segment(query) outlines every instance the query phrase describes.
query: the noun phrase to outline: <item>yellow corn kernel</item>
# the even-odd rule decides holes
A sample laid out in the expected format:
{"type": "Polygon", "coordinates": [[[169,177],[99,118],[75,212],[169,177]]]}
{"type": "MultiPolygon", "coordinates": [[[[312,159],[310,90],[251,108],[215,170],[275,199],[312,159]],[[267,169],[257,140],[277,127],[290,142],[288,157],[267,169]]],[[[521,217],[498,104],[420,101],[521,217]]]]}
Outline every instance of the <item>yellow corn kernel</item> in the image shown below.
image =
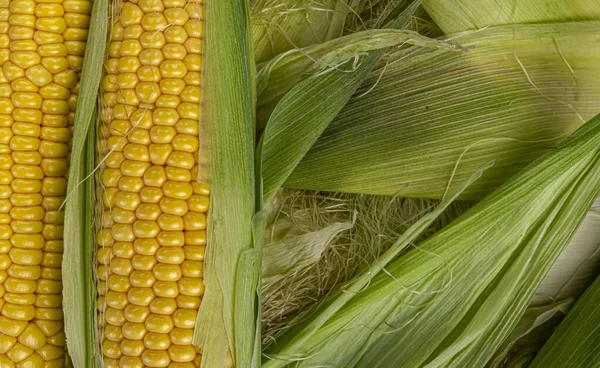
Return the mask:
{"type": "Polygon", "coordinates": [[[140,340],[123,340],[120,345],[122,353],[128,356],[141,356],[142,352],[144,351],[145,347],[142,341],[140,340]]]}
{"type": "Polygon", "coordinates": [[[169,334],[170,339],[172,344],[179,345],[186,345],[191,344],[193,337],[193,329],[188,329],[174,328],[169,334]]]}
{"type": "Polygon", "coordinates": [[[189,345],[183,346],[175,345],[171,345],[168,350],[169,356],[173,362],[189,362],[193,361],[196,356],[196,351],[194,347],[189,345]]]}
{"type": "MultiPolygon", "coordinates": [[[[186,182],[191,182],[192,180],[193,175],[190,170],[182,169],[183,168],[171,167],[170,166],[166,168],[167,179],[171,181],[186,182]]],[[[192,185],[194,184],[193,182],[192,185]]]]}
{"type": "Polygon", "coordinates": [[[135,255],[135,251],[132,243],[130,242],[118,242],[113,245],[112,249],[113,253],[116,257],[129,259],[133,257],[135,255]]]}
{"type": "Polygon", "coordinates": [[[156,239],[137,239],[134,243],[134,248],[137,253],[141,255],[148,255],[152,256],[156,254],[160,246],[156,239]]]}
{"type": "Polygon", "coordinates": [[[123,326],[126,322],[126,321],[123,310],[115,309],[111,307],[107,308],[104,314],[104,318],[106,322],[112,325],[117,326],[123,326]]]}
{"type": "Polygon", "coordinates": [[[200,296],[204,294],[204,284],[202,279],[193,278],[187,277],[182,277],[178,282],[179,292],[184,295],[193,296],[200,296]]]}
{"type": "Polygon", "coordinates": [[[166,18],[168,23],[171,24],[178,26],[182,26],[186,24],[186,23],[189,19],[189,14],[184,10],[186,9],[178,8],[171,8],[164,11],[164,14],[166,18]]]}
{"type": "Polygon", "coordinates": [[[152,204],[153,203],[159,203],[160,201],[163,197],[164,196],[161,189],[159,188],[145,187],[140,193],[140,197],[143,202],[146,203],[152,204]]]}
{"type": "Polygon", "coordinates": [[[125,309],[124,313],[126,318],[128,322],[137,323],[143,323],[150,314],[150,309],[145,306],[141,306],[130,304],[125,309]]]}
{"type": "Polygon", "coordinates": [[[177,304],[174,298],[160,297],[153,300],[149,307],[151,312],[155,314],[172,315],[177,309],[177,304]]]}
{"type": "Polygon", "coordinates": [[[132,272],[130,279],[131,285],[135,287],[147,288],[152,287],[156,280],[152,272],[148,271],[143,271],[137,270],[132,272]]]}
{"type": "Polygon", "coordinates": [[[127,306],[128,302],[127,293],[123,292],[118,292],[110,290],[106,293],[106,297],[105,299],[108,306],[115,309],[122,310],[127,306]]]}
{"type": "MultiPolygon", "coordinates": [[[[166,214],[162,214],[158,220],[158,225],[161,230],[170,231],[180,231],[184,230],[184,221],[181,216],[177,216],[166,214]]],[[[183,250],[180,251],[183,252],[183,250]]]]}
{"type": "Polygon", "coordinates": [[[113,341],[107,340],[105,340],[102,345],[102,351],[105,356],[111,358],[115,359],[119,359],[121,357],[122,353],[120,349],[120,344],[117,343],[113,341]]]}
{"type": "Polygon", "coordinates": [[[118,342],[122,341],[123,337],[121,329],[121,327],[112,325],[107,325],[104,329],[104,337],[109,340],[112,341],[118,342]]]}
{"type": "Polygon", "coordinates": [[[175,298],[179,295],[179,291],[176,282],[172,281],[156,281],[152,288],[157,297],[166,298],[175,298]]]}
{"type": "Polygon", "coordinates": [[[155,165],[165,165],[167,162],[170,156],[173,151],[173,148],[171,144],[151,144],[149,149],[151,162],[155,165]]]}
{"type": "Polygon", "coordinates": [[[134,256],[131,261],[134,269],[148,271],[153,269],[157,262],[155,257],[153,256],[147,255],[143,255],[137,254],[139,255],[134,256]]]}
{"type": "MultiPolygon", "coordinates": [[[[1,335],[0,338],[0,354],[6,354],[14,345],[17,341],[18,340],[14,337],[6,335],[1,335]]],[[[1,359],[0,363],[2,363],[1,359]]]]}
{"type": "Polygon", "coordinates": [[[169,335],[165,334],[157,333],[150,332],[144,336],[143,340],[144,344],[147,349],[158,350],[167,350],[171,345],[171,341],[169,335]]]}
{"type": "Polygon", "coordinates": [[[14,362],[21,362],[32,354],[33,354],[33,350],[19,343],[16,343],[6,354],[9,359],[14,362]]]}
{"type": "Polygon", "coordinates": [[[156,297],[152,289],[146,288],[131,288],[128,293],[128,299],[130,303],[141,306],[148,306],[155,297],[156,297]]]}
{"type": "Polygon", "coordinates": [[[144,323],[126,322],[122,328],[122,333],[124,338],[132,340],[142,340],[148,331],[144,323]]]}
{"type": "Polygon", "coordinates": [[[140,7],[132,3],[128,2],[122,5],[121,14],[119,20],[120,24],[124,27],[141,23],[144,16],[144,12],[140,8],[140,7]]]}

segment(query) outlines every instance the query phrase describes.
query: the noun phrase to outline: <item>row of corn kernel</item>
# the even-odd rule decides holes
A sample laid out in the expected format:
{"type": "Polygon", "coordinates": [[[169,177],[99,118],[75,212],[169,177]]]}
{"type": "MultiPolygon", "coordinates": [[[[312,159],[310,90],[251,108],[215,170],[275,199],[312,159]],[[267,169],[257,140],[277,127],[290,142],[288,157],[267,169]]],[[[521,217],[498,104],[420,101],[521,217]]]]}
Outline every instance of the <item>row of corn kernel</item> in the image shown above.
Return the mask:
{"type": "Polygon", "coordinates": [[[124,3],[112,33],[107,64],[107,74],[103,81],[103,125],[100,135],[103,139],[103,153],[107,155],[101,177],[105,210],[99,235],[98,274],[100,279],[98,303],[103,327],[102,347],[105,367],[198,367],[200,357],[191,343],[193,328],[203,292],[202,276],[206,221],[205,213],[208,208],[208,189],[195,183],[197,168],[199,86],[201,61],[201,5],[178,0],[141,0],[124,3]]]}
{"type": "Polygon", "coordinates": [[[68,0],[63,2],[50,0],[11,0],[8,10],[8,58],[2,61],[3,78],[9,83],[11,127],[12,136],[9,145],[12,161],[10,191],[10,228],[12,232],[9,241],[7,277],[3,285],[3,291],[0,330],[3,334],[0,354],[19,366],[63,367],[68,363],[65,356],[61,291],[62,285],[61,278],[63,215],[59,210],[66,195],[69,143],[71,139],[78,84],[78,72],[81,67],[91,4],[85,0],[68,0]]]}

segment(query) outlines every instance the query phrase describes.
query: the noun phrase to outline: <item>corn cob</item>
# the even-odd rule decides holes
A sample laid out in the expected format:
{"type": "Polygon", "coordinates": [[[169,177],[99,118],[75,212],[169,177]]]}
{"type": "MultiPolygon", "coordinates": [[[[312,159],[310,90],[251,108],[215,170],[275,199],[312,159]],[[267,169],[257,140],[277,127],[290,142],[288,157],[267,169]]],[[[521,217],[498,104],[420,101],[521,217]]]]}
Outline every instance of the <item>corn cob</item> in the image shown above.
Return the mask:
{"type": "Polygon", "coordinates": [[[98,306],[104,367],[199,367],[200,355],[192,343],[193,330],[204,289],[202,278],[209,191],[207,187],[196,182],[198,167],[198,133],[203,25],[203,3],[185,0],[132,0],[123,2],[118,10],[110,37],[104,77],[102,83],[102,106],[100,133],[100,150],[103,167],[99,177],[102,211],[97,243],[98,306]]]}
{"type": "Polygon", "coordinates": [[[85,0],[2,0],[0,6],[0,144],[0,367],[64,367],[69,364],[65,351],[65,340],[63,328],[61,267],[63,246],[63,213],[60,207],[65,198],[70,147],[81,68],[92,2],[85,0]]]}

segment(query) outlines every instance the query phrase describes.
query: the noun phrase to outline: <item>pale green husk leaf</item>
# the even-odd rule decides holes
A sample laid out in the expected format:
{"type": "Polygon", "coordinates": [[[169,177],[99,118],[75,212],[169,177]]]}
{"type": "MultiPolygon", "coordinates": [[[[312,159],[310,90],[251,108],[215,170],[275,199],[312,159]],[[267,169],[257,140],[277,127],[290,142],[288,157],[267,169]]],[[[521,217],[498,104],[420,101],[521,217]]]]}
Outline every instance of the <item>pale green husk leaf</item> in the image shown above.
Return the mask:
{"type": "Polygon", "coordinates": [[[529,367],[534,368],[580,368],[597,367],[600,363],[600,310],[598,306],[600,302],[600,278],[597,278],[571,310],[529,367]]]}
{"type": "Polygon", "coordinates": [[[258,282],[253,269],[260,269],[260,250],[256,253],[252,235],[256,193],[254,166],[255,129],[254,124],[255,78],[254,59],[252,54],[248,4],[247,0],[221,0],[205,2],[205,47],[203,75],[203,99],[201,106],[200,134],[201,138],[199,180],[211,186],[211,202],[208,219],[207,247],[204,272],[205,294],[200,309],[194,337],[194,342],[202,351],[202,367],[223,367],[230,352],[234,363],[237,367],[251,367],[255,353],[256,327],[257,301],[256,286],[258,282]],[[241,298],[239,287],[248,287],[241,298]]]}
{"type": "Polygon", "coordinates": [[[469,0],[423,0],[423,6],[439,26],[447,33],[453,33],[468,30],[477,30],[492,26],[531,23],[552,23],[572,21],[600,20],[600,3],[596,0],[481,0],[474,1],[469,0]]]}
{"type": "MultiPolygon", "coordinates": [[[[303,315],[332,292],[348,282],[362,270],[367,268],[396,241],[397,237],[422,217],[435,209],[440,201],[415,198],[404,198],[355,194],[305,191],[287,189],[279,191],[277,196],[269,204],[269,220],[265,237],[265,247],[263,263],[263,306],[262,310],[263,342],[266,347],[275,341],[273,337],[296,323],[302,323],[303,315]]],[[[469,208],[469,203],[455,201],[431,226],[420,235],[417,241],[421,241],[445,226],[469,208]]]]}
{"type": "MultiPolygon", "coordinates": [[[[357,60],[353,71],[342,71],[335,69],[311,77],[294,87],[279,103],[271,116],[261,139],[262,147],[262,174],[264,189],[264,202],[269,201],[329,124],[344,106],[355,91],[383,54],[383,52],[375,52],[357,60]]],[[[341,68],[351,68],[351,65],[342,65],[341,68]]]]}
{"type": "Polygon", "coordinates": [[[96,367],[99,363],[96,316],[96,279],[93,269],[95,249],[94,212],[96,207],[95,196],[95,183],[93,175],[95,168],[97,105],[97,99],[102,73],[97,72],[103,69],[108,28],[108,0],[94,0],[90,21],[89,31],[83,64],[74,125],[74,130],[65,213],[64,252],[62,266],[63,280],[69,280],[63,283],[63,306],[67,349],[74,367],[96,367]]]}
{"type": "Polygon", "coordinates": [[[424,37],[413,31],[403,30],[383,29],[385,30],[368,30],[342,37],[323,44],[318,44],[302,49],[296,49],[277,56],[269,62],[258,65],[257,85],[258,91],[258,127],[263,126],[270,115],[273,108],[284,95],[302,81],[315,75],[329,71],[336,70],[340,73],[353,71],[349,60],[357,59],[366,53],[374,51],[407,44],[456,51],[461,50],[455,45],[424,37]]]}
{"type": "Polygon", "coordinates": [[[346,16],[355,6],[356,0],[254,0],[251,4],[251,17],[253,42],[256,61],[261,62],[268,60],[279,54],[295,48],[302,48],[311,45],[328,41],[342,35],[346,16]]]}
{"type": "Polygon", "coordinates": [[[443,195],[446,184],[452,176],[460,183],[476,168],[493,158],[497,164],[464,193],[464,198],[479,199],[501,184],[597,113],[600,109],[600,75],[595,67],[600,61],[600,21],[495,27],[454,39],[471,51],[459,53],[416,47],[401,50],[389,56],[370,75],[355,95],[329,126],[286,181],[288,187],[305,189],[438,198],[443,195]],[[454,173],[456,162],[461,163],[454,173]]]}
{"type": "Polygon", "coordinates": [[[580,224],[600,189],[600,115],[586,124],[553,151],[534,162],[454,222],[391,263],[382,262],[386,272],[378,274],[364,289],[355,290],[350,286],[333,297],[304,321],[277,338],[277,344],[267,351],[263,367],[269,368],[286,366],[291,363],[301,366],[388,367],[483,367],[511,332],[525,311],[537,288],[580,224]],[[346,303],[333,314],[329,312],[341,299],[346,303]]]}
{"type": "Polygon", "coordinates": [[[539,350],[574,303],[594,280],[600,272],[600,200],[596,200],[567,247],[558,258],[538,288],[525,314],[509,337],[496,354],[492,365],[496,367],[521,367],[513,364],[513,359],[518,356],[518,363],[528,353],[532,358],[539,350]]]}

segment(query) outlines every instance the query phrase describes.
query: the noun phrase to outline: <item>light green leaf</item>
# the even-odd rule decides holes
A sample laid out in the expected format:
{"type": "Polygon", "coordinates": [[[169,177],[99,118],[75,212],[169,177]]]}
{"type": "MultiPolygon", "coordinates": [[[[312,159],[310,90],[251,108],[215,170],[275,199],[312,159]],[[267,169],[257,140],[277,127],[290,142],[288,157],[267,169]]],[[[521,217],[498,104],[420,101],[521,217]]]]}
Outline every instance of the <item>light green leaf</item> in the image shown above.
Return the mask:
{"type": "Polygon", "coordinates": [[[534,162],[451,224],[389,264],[380,262],[387,272],[376,275],[364,289],[346,288],[310,315],[308,319],[277,338],[277,344],[268,351],[263,367],[269,368],[286,366],[295,357],[298,366],[391,367],[480,367],[485,365],[512,331],[526,309],[537,288],[580,224],[600,189],[600,115],[583,126],[553,151],[534,162]],[[328,312],[342,298],[350,300],[332,314],[328,312]],[[348,298],[348,293],[357,294],[355,298],[348,298]]]}
{"type": "MultiPolygon", "coordinates": [[[[342,108],[384,52],[375,52],[367,56],[359,59],[358,64],[352,71],[333,69],[321,74],[313,76],[292,89],[281,101],[277,106],[270,119],[262,138],[262,174],[264,189],[263,199],[266,203],[272,197],[294,169],[328,125],[342,108]]],[[[351,65],[341,65],[341,68],[349,68],[351,65]]]]}
{"type": "Polygon", "coordinates": [[[566,248],[560,255],[537,289],[535,294],[526,312],[502,347],[495,355],[492,365],[496,367],[512,367],[513,358],[518,357],[517,362],[527,354],[533,357],[546,341],[574,303],[593,282],[600,272],[600,200],[597,199],[566,248]],[[550,316],[551,318],[532,320],[534,316],[550,316]]]}
{"type": "Polygon", "coordinates": [[[352,228],[353,224],[349,223],[335,223],[325,228],[312,232],[287,238],[274,242],[265,242],[264,252],[262,266],[262,276],[265,283],[269,283],[286,276],[295,271],[315,264],[321,257],[323,253],[331,241],[341,232],[352,228]]]}
{"type": "Polygon", "coordinates": [[[279,54],[295,48],[302,48],[313,44],[325,42],[340,36],[344,29],[344,23],[346,15],[353,7],[352,3],[357,1],[333,0],[254,0],[251,4],[251,15],[254,46],[256,61],[261,62],[268,60],[279,54]]]}
{"type": "Polygon", "coordinates": [[[531,23],[551,23],[573,21],[600,20],[600,2],[593,0],[482,0],[475,1],[468,0],[423,0],[423,6],[439,26],[447,33],[481,29],[492,26],[531,23]]]}
{"type": "Polygon", "coordinates": [[[276,103],[290,90],[306,79],[333,69],[344,70],[354,70],[346,65],[349,61],[355,60],[366,53],[391,47],[408,44],[439,49],[459,51],[459,47],[447,43],[422,36],[413,31],[405,30],[383,29],[385,30],[369,30],[349,35],[321,44],[315,45],[301,49],[295,49],[279,55],[270,61],[258,65],[259,71],[257,75],[259,128],[264,126],[276,103]]]}
{"type": "Polygon", "coordinates": [[[598,278],[588,289],[576,304],[531,364],[529,368],[560,368],[564,367],[575,368],[597,367],[600,363],[600,309],[598,305],[600,301],[600,278],[598,278]]]}
{"type": "Polygon", "coordinates": [[[93,3],[86,49],[84,58],[74,126],[75,126],[67,190],[68,195],[65,206],[65,224],[63,264],[62,268],[63,280],[70,280],[63,283],[63,306],[67,347],[74,367],[96,367],[99,361],[96,321],[96,299],[95,276],[91,266],[94,262],[95,243],[94,238],[95,184],[93,174],[95,166],[97,99],[101,78],[105,53],[108,28],[108,0],[95,0],[93,3]]]}
{"type": "MultiPolygon", "coordinates": [[[[285,367],[289,362],[298,359],[300,365],[316,363],[311,360],[313,356],[311,349],[322,349],[327,339],[321,339],[323,335],[321,332],[324,327],[335,323],[337,317],[342,309],[356,300],[355,296],[361,293],[379,275],[387,272],[383,272],[386,266],[404,250],[432,224],[456,198],[463,191],[481,176],[484,171],[494,164],[489,163],[474,174],[471,178],[460,185],[458,189],[443,199],[433,211],[424,215],[405,231],[393,245],[379,257],[375,263],[345,287],[343,291],[326,300],[321,307],[298,326],[293,327],[280,338],[278,338],[274,349],[267,351],[266,358],[263,362],[263,368],[285,367]]],[[[335,355],[341,361],[334,363],[344,366],[353,355],[339,345],[339,350],[327,348],[328,354],[335,355]]],[[[363,317],[369,320],[377,319],[386,308],[376,308],[370,311],[365,310],[363,317]]],[[[357,350],[362,345],[355,345],[357,350]]],[[[323,364],[317,360],[317,365],[323,364]]]]}
{"type": "Polygon", "coordinates": [[[389,55],[380,66],[372,71],[365,82],[325,131],[287,179],[285,186],[302,189],[438,198],[442,196],[451,176],[460,183],[485,162],[495,159],[497,164],[464,193],[464,199],[479,199],[500,185],[600,111],[600,74],[595,66],[600,63],[600,21],[527,25],[496,27],[456,39],[471,51],[459,53],[415,47],[408,48],[389,55]]]}
{"type": "Polygon", "coordinates": [[[237,367],[250,367],[257,326],[244,320],[238,325],[236,317],[239,310],[253,310],[256,306],[256,293],[248,291],[247,298],[239,299],[236,285],[245,283],[247,275],[243,275],[238,268],[252,263],[253,257],[246,258],[245,252],[254,247],[252,237],[252,221],[255,211],[256,188],[254,166],[255,130],[254,122],[255,86],[255,71],[252,51],[248,4],[247,0],[222,0],[205,2],[205,43],[203,93],[200,124],[201,145],[199,155],[199,181],[206,183],[211,187],[211,204],[208,219],[207,247],[205,265],[205,296],[201,304],[193,342],[202,350],[202,367],[222,367],[228,348],[237,367]]]}

